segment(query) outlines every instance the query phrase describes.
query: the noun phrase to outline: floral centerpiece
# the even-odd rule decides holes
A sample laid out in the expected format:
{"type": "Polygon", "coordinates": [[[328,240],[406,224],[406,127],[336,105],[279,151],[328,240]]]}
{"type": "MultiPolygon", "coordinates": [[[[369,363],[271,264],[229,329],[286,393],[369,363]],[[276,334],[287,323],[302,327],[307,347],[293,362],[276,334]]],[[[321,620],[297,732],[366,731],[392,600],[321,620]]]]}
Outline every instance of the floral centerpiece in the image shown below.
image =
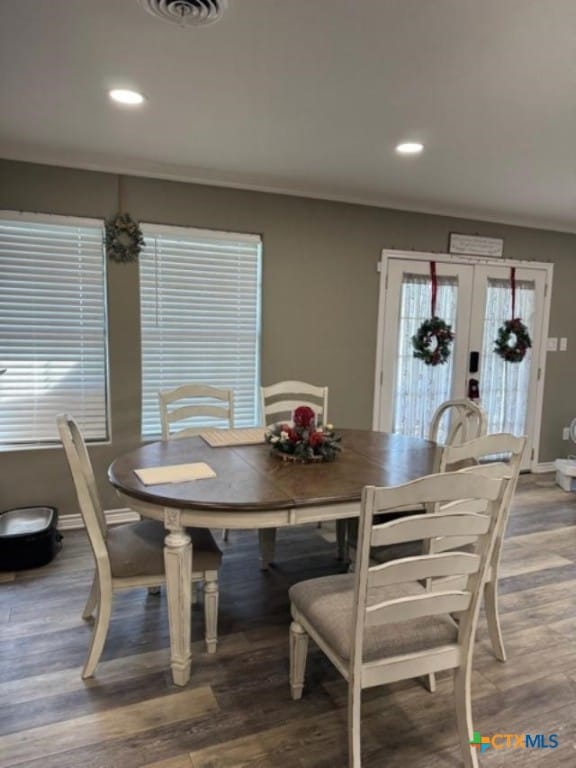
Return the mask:
{"type": "Polygon", "coordinates": [[[333,461],[341,448],[340,444],[341,437],[335,435],[332,425],[316,426],[316,419],[314,411],[309,406],[300,406],[294,411],[292,423],[281,423],[275,424],[268,429],[265,436],[266,442],[270,444],[274,453],[280,456],[283,460],[304,463],[333,461]]]}

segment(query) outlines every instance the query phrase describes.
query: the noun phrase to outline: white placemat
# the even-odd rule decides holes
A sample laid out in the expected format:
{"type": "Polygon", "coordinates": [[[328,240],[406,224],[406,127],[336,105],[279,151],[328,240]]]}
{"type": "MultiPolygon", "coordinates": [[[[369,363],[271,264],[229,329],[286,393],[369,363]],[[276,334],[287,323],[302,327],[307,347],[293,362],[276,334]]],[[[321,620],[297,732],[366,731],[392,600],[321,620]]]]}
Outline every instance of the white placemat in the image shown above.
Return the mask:
{"type": "Polygon", "coordinates": [[[264,436],[266,431],[263,427],[258,427],[254,428],[222,429],[212,429],[206,430],[201,433],[201,437],[212,447],[235,446],[243,445],[260,444],[265,442],[264,436]]]}
{"type": "Polygon", "coordinates": [[[216,477],[214,470],[207,464],[202,462],[176,465],[160,467],[140,469],[133,470],[137,476],[144,485],[149,485],[186,482],[216,477]]]}

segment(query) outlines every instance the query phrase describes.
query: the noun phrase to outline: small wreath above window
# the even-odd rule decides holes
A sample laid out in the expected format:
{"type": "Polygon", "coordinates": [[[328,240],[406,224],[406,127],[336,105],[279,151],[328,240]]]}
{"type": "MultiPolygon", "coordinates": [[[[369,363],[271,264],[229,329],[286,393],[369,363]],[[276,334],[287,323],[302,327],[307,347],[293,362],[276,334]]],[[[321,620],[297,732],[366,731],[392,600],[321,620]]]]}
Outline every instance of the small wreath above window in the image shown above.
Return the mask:
{"type": "Polygon", "coordinates": [[[106,251],[110,259],[117,262],[127,263],[137,261],[141,251],[145,244],[142,232],[138,223],[128,214],[118,214],[106,222],[105,229],[105,241],[106,251]]]}
{"type": "Polygon", "coordinates": [[[520,318],[515,318],[504,322],[505,323],[499,328],[497,338],[495,342],[494,352],[507,362],[513,363],[517,363],[522,361],[526,355],[528,349],[532,347],[532,342],[527,328],[520,318]]]}
{"type": "Polygon", "coordinates": [[[436,316],[433,316],[422,323],[417,332],[412,338],[412,345],[414,349],[413,357],[420,359],[427,365],[435,366],[446,363],[450,356],[451,352],[451,347],[454,337],[451,326],[442,319],[436,316]]]}

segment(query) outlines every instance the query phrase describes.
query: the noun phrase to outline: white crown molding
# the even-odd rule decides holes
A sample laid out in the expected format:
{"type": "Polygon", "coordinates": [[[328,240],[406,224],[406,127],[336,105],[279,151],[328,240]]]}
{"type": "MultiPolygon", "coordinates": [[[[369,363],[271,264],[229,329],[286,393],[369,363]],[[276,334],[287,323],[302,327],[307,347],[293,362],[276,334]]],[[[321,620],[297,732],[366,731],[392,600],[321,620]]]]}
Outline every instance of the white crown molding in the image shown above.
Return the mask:
{"type": "Polygon", "coordinates": [[[238,174],[161,162],[109,156],[98,153],[71,152],[13,142],[2,142],[0,146],[0,159],[56,166],[73,169],[125,175],[171,181],[322,200],[389,209],[398,211],[472,220],[482,222],[532,228],[570,234],[576,233],[576,223],[511,213],[440,205],[432,202],[417,202],[385,196],[344,194],[332,190],[315,187],[302,188],[283,179],[272,179],[264,183],[261,177],[247,174],[238,174]]]}
{"type": "MultiPolygon", "coordinates": [[[[140,521],[140,516],[134,511],[127,508],[105,510],[106,521],[109,525],[113,525],[123,523],[140,521]]],[[[81,514],[73,514],[69,515],[64,515],[58,519],[58,530],[74,530],[86,528],[85,527],[81,514]]]]}

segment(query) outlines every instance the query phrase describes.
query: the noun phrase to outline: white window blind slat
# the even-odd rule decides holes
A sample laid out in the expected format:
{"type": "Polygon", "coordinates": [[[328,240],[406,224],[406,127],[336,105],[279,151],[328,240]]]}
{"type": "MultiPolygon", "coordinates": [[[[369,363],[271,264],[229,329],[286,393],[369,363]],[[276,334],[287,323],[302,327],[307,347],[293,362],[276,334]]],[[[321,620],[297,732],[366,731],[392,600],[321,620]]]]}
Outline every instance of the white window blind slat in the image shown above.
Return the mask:
{"type": "MultiPolygon", "coordinates": [[[[140,257],[141,330],[142,340],[142,436],[148,438],[158,436],[161,432],[157,392],[188,383],[201,383],[234,391],[235,427],[254,426],[258,421],[258,405],[260,348],[261,239],[257,236],[148,225],[142,225],[146,245],[140,257]]],[[[205,426],[220,426],[214,419],[205,419],[205,426]]]]}
{"type": "Polygon", "coordinates": [[[7,368],[6,373],[0,377],[0,446],[20,446],[48,444],[58,442],[55,416],[65,410],[75,416],[87,440],[102,440],[108,438],[107,397],[107,334],[103,226],[102,221],[1,212],[0,217],[0,368],[7,368]]]}

